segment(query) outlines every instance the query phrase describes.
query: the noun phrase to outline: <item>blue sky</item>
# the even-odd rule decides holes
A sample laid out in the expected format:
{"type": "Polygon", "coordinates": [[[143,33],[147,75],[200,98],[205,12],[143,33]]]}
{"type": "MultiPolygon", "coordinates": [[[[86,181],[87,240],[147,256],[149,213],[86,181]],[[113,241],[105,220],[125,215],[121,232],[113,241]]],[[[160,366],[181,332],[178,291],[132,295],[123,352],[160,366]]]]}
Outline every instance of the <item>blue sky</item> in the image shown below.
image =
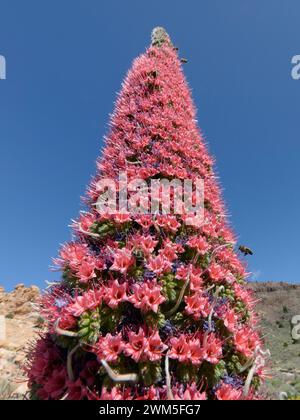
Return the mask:
{"type": "Polygon", "coordinates": [[[57,0],[33,1],[0,0],[0,54],[5,56],[7,64],[7,80],[0,80],[0,190],[1,196],[0,219],[0,283],[9,289],[19,282],[43,286],[45,280],[58,278],[58,274],[49,272],[48,268],[60,244],[70,238],[69,222],[81,209],[80,199],[95,169],[95,160],[99,153],[103,135],[108,131],[108,117],[124,76],[134,58],[146,49],[153,26],[164,25],[183,56],[190,61],[184,68],[198,109],[199,123],[215,157],[232,223],[242,243],[252,247],[256,253],[249,261],[249,268],[257,280],[300,282],[299,245],[300,181],[300,111],[300,82],[291,78],[291,57],[300,53],[299,32],[300,4],[298,0],[239,0],[135,1],[57,0]]]}

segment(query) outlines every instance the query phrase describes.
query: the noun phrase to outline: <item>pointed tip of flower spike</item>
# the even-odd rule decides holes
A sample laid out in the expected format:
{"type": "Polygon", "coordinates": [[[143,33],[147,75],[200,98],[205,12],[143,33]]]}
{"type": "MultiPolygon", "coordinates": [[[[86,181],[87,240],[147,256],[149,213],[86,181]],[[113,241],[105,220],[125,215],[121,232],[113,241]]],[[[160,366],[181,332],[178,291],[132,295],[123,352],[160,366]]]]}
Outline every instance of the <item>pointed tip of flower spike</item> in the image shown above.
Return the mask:
{"type": "Polygon", "coordinates": [[[151,37],[152,46],[154,46],[161,47],[162,45],[168,43],[166,44],[172,45],[171,39],[170,38],[166,30],[162,27],[155,27],[152,32],[151,37]]]}

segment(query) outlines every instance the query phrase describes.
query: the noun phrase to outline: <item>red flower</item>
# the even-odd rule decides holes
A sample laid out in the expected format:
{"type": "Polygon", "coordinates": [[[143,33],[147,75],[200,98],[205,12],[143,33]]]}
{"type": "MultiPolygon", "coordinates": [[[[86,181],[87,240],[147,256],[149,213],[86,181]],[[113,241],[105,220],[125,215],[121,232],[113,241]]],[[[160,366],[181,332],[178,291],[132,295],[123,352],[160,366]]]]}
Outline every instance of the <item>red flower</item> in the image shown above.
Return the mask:
{"type": "Polygon", "coordinates": [[[188,384],[185,391],[184,391],[182,395],[181,396],[177,387],[175,387],[172,389],[175,401],[176,400],[195,400],[199,401],[208,399],[205,392],[200,392],[197,387],[198,386],[194,383],[190,384],[188,384]]]}
{"type": "Polygon", "coordinates": [[[140,309],[145,312],[152,311],[156,313],[158,311],[159,305],[165,301],[164,297],[161,293],[161,287],[154,281],[152,282],[148,282],[141,284],[134,284],[132,288],[132,295],[128,299],[135,307],[140,309]]]}
{"type": "Polygon", "coordinates": [[[108,287],[105,288],[104,297],[104,299],[107,305],[112,308],[116,308],[119,304],[128,300],[126,292],[127,288],[127,287],[126,283],[120,284],[119,284],[117,280],[115,280],[110,282],[108,287]]]}
{"type": "Polygon", "coordinates": [[[205,255],[208,251],[210,247],[207,241],[204,237],[198,236],[192,236],[186,244],[192,248],[195,248],[200,255],[205,255]]]}
{"type": "Polygon", "coordinates": [[[56,399],[60,399],[64,394],[66,389],[67,383],[67,376],[66,369],[64,368],[54,369],[44,386],[44,391],[48,394],[49,398],[54,400],[56,399]]]}
{"type": "Polygon", "coordinates": [[[199,319],[202,317],[207,317],[210,313],[211,309],[210,305],[209,300],[206,296],[202,295],[199,291],[189,296],[186,296],[185,299],[186,304],[185,311],[187,314],[192,315],[195,319],[199,319]]]}
{"type": "Polygon", "coordinates": [[[250,328],[248,327],[241,327],[235,334],[234,340],[237,350],[243,354],[247,357],[252,357],[254,353],[254,352],[257,348],[261,347],[261,341],[257,333],[250,328]]]}
{"type": "Polygon", "coordinates": [[[226,312],[223,315],[223,319],[225,327],[232,333],[235,332],[236,326],[238,319],[238,317],[233,309],[229,309],[229,307],[226,312]]]}
{"type": "Polygon", "coordinates": [[[215,281],[223,281],[226,276],[226,273],[224,269],[219,265],[215,263],[210,266],[209,271],[210,278],[215,281]]]}
{"type": "Polygon", "coordinates": [[[242,391],[241,389],[237,389],[235,388],[231,385],[223,383],[220,388],[216,391],[216,396],[218,400],[240,400],[242,397],[242,391]]]}
{"type": "Polygon", "coordinates": [[[159,276],[164,273],[170,272],[172,267],[171,262],[161,256],[156,256],[158,257],[153,257],[149,259],[149,262],[147,266],[149,269],[159,276]]]}
{"type": "Polygon", "coordinates": [[[96,346],[96,353],[98,357],[99,360],[103,359],[107,361],[108,362],[116,362],[120,353],[123,351],[124,347],[124,343],[123,343],[121,334],[114,335],[108,334],[104,337],[101,337],[98,342],[96,346]]]}
{"type": "Polygon", "coordinates": [[[54,261],[58,264],[64,267],[69,266],[72,270],[76,270],[83,260],[87,255],[87,248],[88,250],[87,244],[67,243],[62,248],[60,252],[60,258],[54,261]]]}
{"type": "Polygon", "coordinates": [[[147,340],[145,336],[144,332],[142,328],[140,328],[138,333],[136,335],[134,332],[130,331],[128,334],[128,342],[125,346],[124,351],[125,354],[131,357],[137,362],[140,360],[144,353],[144,351],[147,345],[147,340]]]}
{"type": "Polygon", "coordinates": [[[210,363],[215,364],[217,364],[222,357],[222,341],[216,337],[214,333],[210,333],[208,336],[204,337],[203,348],[203,358],[210,363]]]}
{"type": "Polygon", "coordinates": [[[178,359],[179,362],[186,362],[189,360],[190,356],[190,351],[189,344],[185,335],[183,334],[178,337],[180,338],[175,338],[175,337],[170,340],[171,348],[170,352],[168,353],[169,357],[173,359],[178,359]]]}
{"type": "Polygon", "coordinates": [[[90,290],[82,295],[83,296],[78,296],[74,299],[74,303],[70,305],[66,308],[66,312],[71,315],[77,317],[81,316],[84,311],[94,309],[101,305],[102,300],[103,296],[103,292],[100,288],[99,290],[90,290]]]}
{"type": "Polygon", "coordinates": [[[76,273],[79,278],[81,282],[85,283],[92,279],[92,278],[96,277],[95,271],[96,265],[95,259],[92,257],[86,257],[85,259],[81,261],[76,270],[76,273]]]}
{"type": "Polygon", "coordinates": [[[121,272],[123,274],[125,274],[130,266],[134,263],[134,259],[131,254],[131,251],[127,249],[119,249],[121,250],[116,250],[114,254],[114,262],[110,269],[113,270],[121,272]]]}
{"type": "Polygon", "coordinates": [[[145,354],[149,360],[153,362],[156,361],[160,360],[162,357],[162,353],[169,347],[163,343],[160,338],[158,331],[154,331],[147,339],[147,344],[145,350],[145,354]]]}
{"type": "Polygon", "coordinates": [[[67,400],[81,400],[85,399],[88,395],[88,391],[87,387],[83,383],[82,381],[79,377],[75,382],[71,381],[68,381],[67,384],[68,389],[67,390],[67,400]]]}

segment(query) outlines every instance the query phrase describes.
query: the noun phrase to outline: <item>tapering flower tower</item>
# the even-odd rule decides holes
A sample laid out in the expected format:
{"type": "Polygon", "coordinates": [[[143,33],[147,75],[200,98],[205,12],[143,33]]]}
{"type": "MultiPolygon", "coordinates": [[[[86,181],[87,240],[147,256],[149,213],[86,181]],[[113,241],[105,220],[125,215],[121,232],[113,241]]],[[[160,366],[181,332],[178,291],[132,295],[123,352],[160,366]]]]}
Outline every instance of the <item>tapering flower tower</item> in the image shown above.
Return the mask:
{"type": "MultiPolygon", "coordinates": [[[[34,399],[109,399],[198,400],[255,399],[263,375],[265,358],[253,308],[254,300],[247,288],[245,267],[235,252],[235,238],[227,222],[219,188],[213,169],[213,160],[208,153],[196,122],[196,113],[177,52],[164,28],[156,28],[152,35],[152,45],[134,63],[126,78],[117,101],[105,147],[97,166],[97,173],[88,190],[86,198],[87,209],[74,224],[74,241],[63,246],[56,262],[63,274],[61,282],[51,286],[41,301],[42,313],[48,322],[48,332],[42,335],[30,352],[28,366],[30,397],[34,399]],[[152,180],[191,180],[202,179],[204,183],[204,210],[201,223],[195,219],[192,224],[188,213],[145,212],[148,194],[139,200],[140,211],[120,210],[120,195],[125,189],[118,184],[116,208],[114,212],[100,212],[98,204],[101,193],[101,182],[108,179],[115,183],[125,172],[128,182],[138,179],[148,183],[152,180]]],[[[175,190],[171,188],[171,199],[175,199],[175,190]]],[[[130,193],[126,190],[125,197],[129,198],[130,193]]]]}

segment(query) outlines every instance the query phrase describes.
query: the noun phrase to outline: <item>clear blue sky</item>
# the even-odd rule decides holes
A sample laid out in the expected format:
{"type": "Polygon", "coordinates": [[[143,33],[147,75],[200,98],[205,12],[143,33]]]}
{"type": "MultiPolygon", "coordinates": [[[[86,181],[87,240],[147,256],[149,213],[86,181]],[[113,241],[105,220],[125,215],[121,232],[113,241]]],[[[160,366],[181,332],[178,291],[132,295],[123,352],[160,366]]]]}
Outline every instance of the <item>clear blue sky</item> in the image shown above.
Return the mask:
{"type": "Polygon", "coordinates": [[[0,0],[0,53],[7,58],[7,80],[0,80],[0,190],[1,196],[0,219],[0,283],[9,289],[19,282],[43,286],[45,279],[57,279],[57,274],[49,273],[48,268],[60,244],[70,238],[69,222],[81,208],[79,199],[95,170],[95,161],[108,128],[108,115],[112,112],[114,100],[122,80],[132,61],[149,43],[150,32],[154,26],[164,25],[179,48],[181,55],[189,60],[185,70],[198,110],[199,123],[215,156],[233,226],[241,241],[255,249],[249,268],[258,280],[300,282],[299,245],[300,181],[300,82],[291,78],[291,57],[300,53],[299,32],[300,0],[189,0],[139,1],[55,0],[33,1],[0,0]]]}

